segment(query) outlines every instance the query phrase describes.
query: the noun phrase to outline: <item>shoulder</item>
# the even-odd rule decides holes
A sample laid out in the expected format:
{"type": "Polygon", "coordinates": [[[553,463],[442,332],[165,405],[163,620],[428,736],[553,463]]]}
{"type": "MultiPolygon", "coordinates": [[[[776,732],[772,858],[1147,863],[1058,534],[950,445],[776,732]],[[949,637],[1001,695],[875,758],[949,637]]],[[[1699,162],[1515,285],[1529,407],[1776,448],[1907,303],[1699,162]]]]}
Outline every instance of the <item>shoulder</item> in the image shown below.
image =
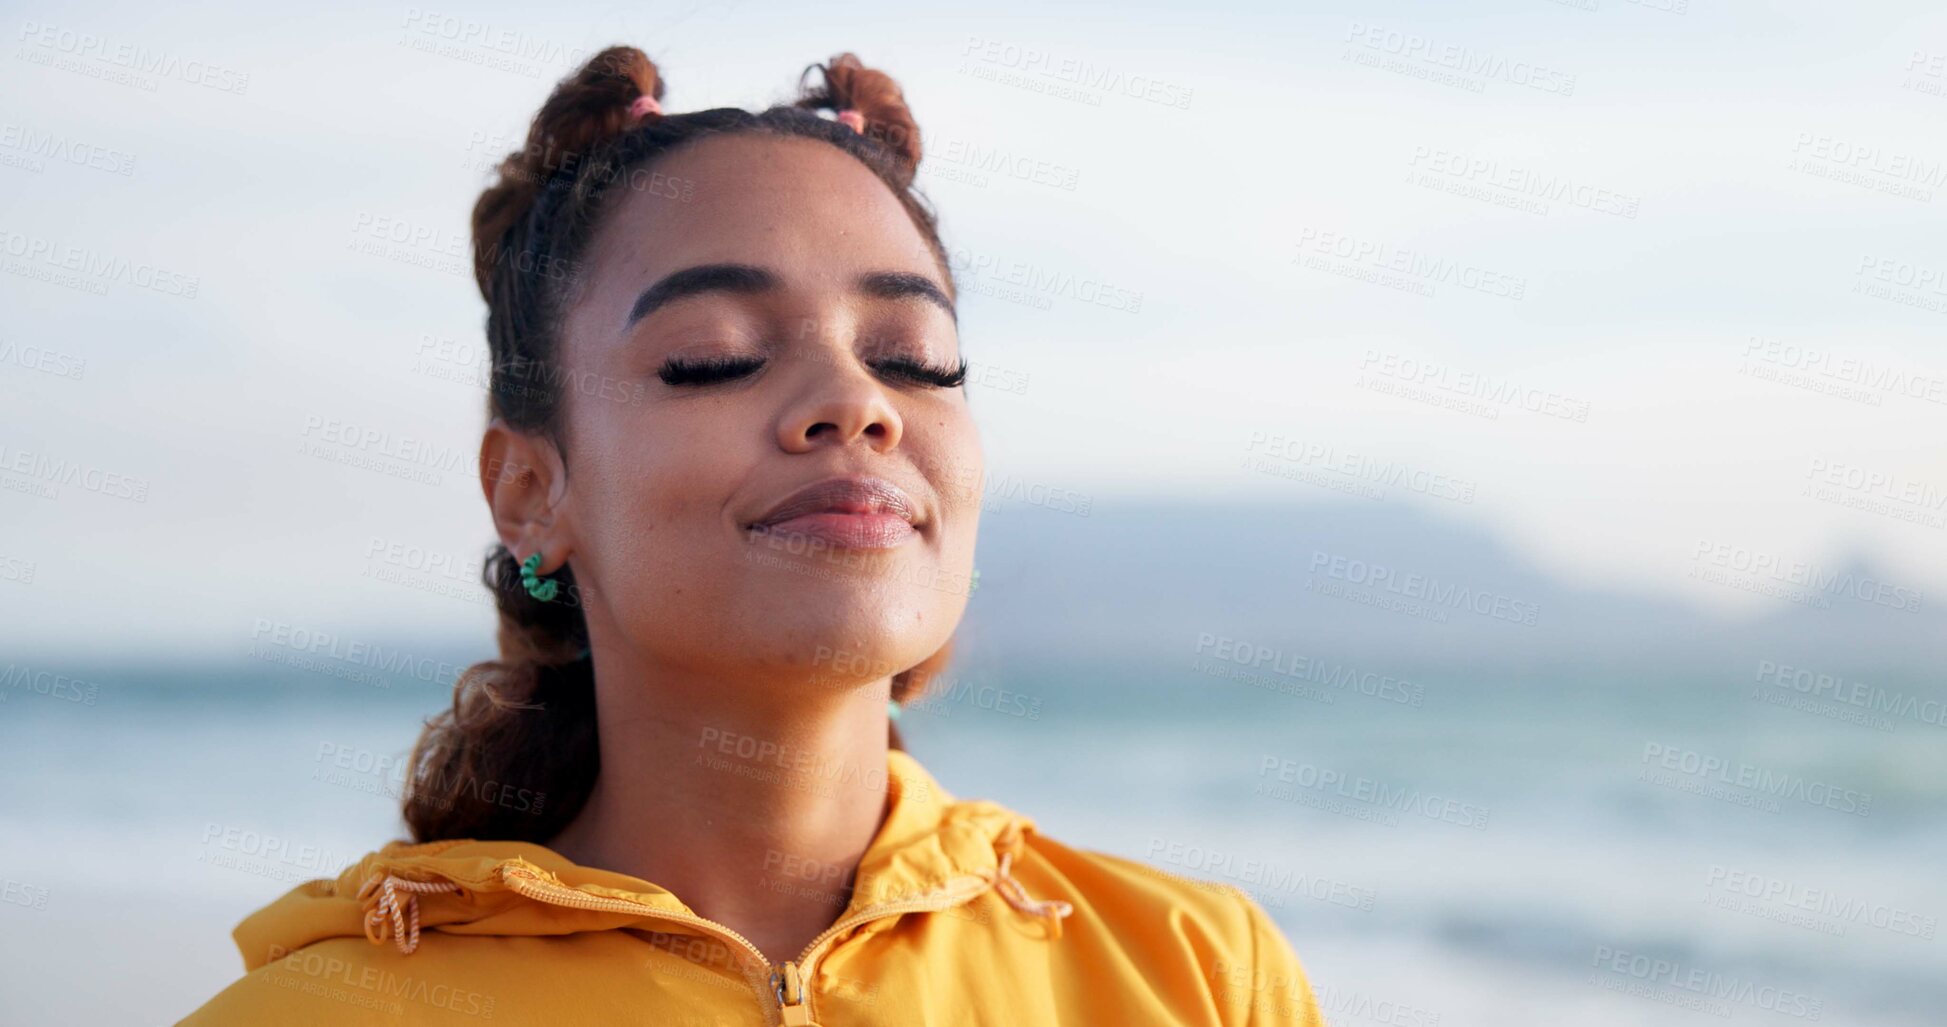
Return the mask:
{"type": "Polygon", "coordinates": [[[1030,857],[1022,868],[1034,868],[1055,876],[1053,882],[1071,890],[1099,914],[1123,919],[1180,918],[1195,921],[1220,936],[1234,937],[1247,927],[1253,903],[1243,891],[1229,885],[1182,876],[1134,859],[1071,846],[1036,832],[1027,839],[1030,857]]]}
{"type": "Polygon", "coordinates": [[[1305,969],[1276,924],[1252,897],[1235,886],[1181,876],[1129,858],[1075,848],[1036,833],[1028,838],[1028,855],[1014,873],[1036,898],[1065,900],[1075,908],[1064,930],[1101,935],[1097,940],[1149,964],[1146,971],[1162,978],[1194,974],[1225,1014],[1225,1023],[1261,1025],[1323,1025],[1305,969]]]}
{"type": "Polygon", "coordinates": [[[397,999],[369,978],[373,946],[363,939],[339,938],[318,942],[273,958],[245,974],[180,1022],[178,1027],[234,1027],[272,1023],[294,1027],[362,1027],[369,1024],[396,1024],[403,1009],[397,999]]]}
{"type": "Polygon", "coordinates": [[[181,1027],[243,1027],[269,1023],[284,1027],[396,1027],[399,1023],[478,1026],[480,1021],[532,1013],[536,989],[516,986],[505,972],[513,956],[501,937],[441,933],[437,943],[405,955],[389,944],[375,944],[362,935],[331,937],[288,950],[272,944],[251,969],[180,1022],[181,1027]]]}

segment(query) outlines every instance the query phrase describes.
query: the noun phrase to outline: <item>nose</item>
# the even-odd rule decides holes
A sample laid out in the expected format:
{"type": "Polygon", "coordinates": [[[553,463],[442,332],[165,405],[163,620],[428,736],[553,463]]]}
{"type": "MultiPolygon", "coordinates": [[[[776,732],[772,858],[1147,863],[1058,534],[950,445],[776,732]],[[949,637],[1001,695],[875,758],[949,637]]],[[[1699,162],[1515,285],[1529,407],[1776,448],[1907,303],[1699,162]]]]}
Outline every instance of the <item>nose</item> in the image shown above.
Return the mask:
{"type": "Polygon", "coordinates": [[[897,448],[903,435],[903,424],[886,393],[886,387],[847,349],[822,349],[802,361],[804,383],[798,396],[783,413],[778,424],[779,447],[791,453],[811,452],[822,446],[846,447],[861,439],[879,453],[889,452],[897,448]]]}

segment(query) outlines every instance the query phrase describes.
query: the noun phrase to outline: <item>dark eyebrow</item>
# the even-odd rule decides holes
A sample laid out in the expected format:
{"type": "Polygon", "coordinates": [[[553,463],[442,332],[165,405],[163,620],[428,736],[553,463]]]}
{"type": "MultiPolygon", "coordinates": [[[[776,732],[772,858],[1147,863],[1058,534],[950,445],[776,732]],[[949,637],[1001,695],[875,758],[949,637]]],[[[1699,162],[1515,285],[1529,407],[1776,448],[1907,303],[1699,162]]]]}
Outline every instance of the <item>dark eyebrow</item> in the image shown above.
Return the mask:
{"type": "MultiPolygon", "coordinates": [[[[624,327],[631,327],[658,308],[677,299],[715,291],[749,294],[765,292],[779,287],[781,281],[773,272],[757,266],[729,263],[695,265],[672,273],[645,289],[634,303],[624,327]]],[[[951,300],[932,280],[915,272],[881,272],[862,274],[856,282],[857,289],[867,295],[884,299],[919,297],[937,305],[957,321],[957,313],[951,300]]]]}
{"type": "Polygon", "coordinates": [[[641,293],[632,308],[624,327],[630,327],[664,304],[680,298],[715,291],[739,293],[755,293],[775,289],[780,283],[776,275],[763,268],[743,264],[719,263],[693,266],[671,273],[650,286],[641,293]]]}
{"type": "Polygon", "coordinates": [[[895,299],[910,297],[919,297],[935,304],[952,316],[957,324],[957,313],[952,302],[932,280],[920,274],[905,272],[872,272],[861,276],[857,284],[861,292],[878,298],[895,299]]]}

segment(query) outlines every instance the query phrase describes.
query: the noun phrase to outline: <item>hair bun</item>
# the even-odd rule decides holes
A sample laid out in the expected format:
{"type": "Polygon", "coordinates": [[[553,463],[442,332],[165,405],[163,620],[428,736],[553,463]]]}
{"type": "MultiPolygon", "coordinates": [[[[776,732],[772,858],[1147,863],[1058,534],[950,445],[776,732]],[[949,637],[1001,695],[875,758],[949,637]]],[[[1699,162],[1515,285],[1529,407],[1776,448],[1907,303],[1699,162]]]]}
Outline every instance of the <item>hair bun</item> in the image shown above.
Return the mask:
{"type": "Polygon", "coordinates": [[[558,83],[531,122],[523,148],[505,157],[498,166],[499,181],[481,194],[473,213],[476,279],[484,297],[488,297],[493,266],[502,241],[515,224],[525,217],[541,187],[552,173],[591,150],[594,146],[625,131],[635,119],[630,107],[643,95],[660,102],[665,88],[656,64],[640,49],[628,46],[612,46],[592,56],[580,69],[558,83]]]}
{"type": "Polygon", "coordinates": [[[823,108],[835,111],[857,109],[865,120],[864,135],[881,143],[898,157],[909,182],[922,156],[920,132],[897,82],[884,72],[865,66],[854,53],[846,52],[833,57],[830,61],[807,69],[820,71],[824,81],[823,89],[806,91],[797,105],[814,109],[823,108]]]}
{"type": "Polygon", "coordinates": [[[536,115],[529,131],[527,151],[539,153],[544,171],[551,172],[569,159],[626,130],[633,119],[629,109],[639,96],[649,96],[660,103],[664,88],[657,66],[641,49],[628,46],[613,46],[594,55],[576,72],[560,82],[536,115]]]}

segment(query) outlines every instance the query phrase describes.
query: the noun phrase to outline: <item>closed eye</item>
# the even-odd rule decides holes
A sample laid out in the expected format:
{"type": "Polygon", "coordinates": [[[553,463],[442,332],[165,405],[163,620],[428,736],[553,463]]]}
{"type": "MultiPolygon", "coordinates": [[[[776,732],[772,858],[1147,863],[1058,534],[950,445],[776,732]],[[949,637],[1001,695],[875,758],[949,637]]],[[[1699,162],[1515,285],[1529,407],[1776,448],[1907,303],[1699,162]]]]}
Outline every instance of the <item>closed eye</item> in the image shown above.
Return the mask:
{"type": "MultiPolygon", "coordinates": [[[[765,362],[762,358],[745,356],[717,356],[667,361],[659,371],[660,380],[671,386],[693,386],[713,384],[745,377],[761,369],[765,362]]],[[[964,358],[951,366],[935,365],[907,357],[892,357],[873,362],[871,366],[883,376],[933,388],[956,388],[964,383],[970,367],[964,358]]]]}
{"type": "Polygon", "coordinates": [[[968,365],[964,358],[951,367],[929,364],[906,357],[895,357],[876,362],[872,365],[882,374],[937,388],[953,388],[963,385],[968,371],[968,365]]]}
{"type": "Polygon", "coordinates": [[[761,368],[765,362],[760,357],[706,357],[680,361],[673,359],[664,363],[658,374],[664,383],[674,386],[709,384],[744,377],[761,368]]]}

